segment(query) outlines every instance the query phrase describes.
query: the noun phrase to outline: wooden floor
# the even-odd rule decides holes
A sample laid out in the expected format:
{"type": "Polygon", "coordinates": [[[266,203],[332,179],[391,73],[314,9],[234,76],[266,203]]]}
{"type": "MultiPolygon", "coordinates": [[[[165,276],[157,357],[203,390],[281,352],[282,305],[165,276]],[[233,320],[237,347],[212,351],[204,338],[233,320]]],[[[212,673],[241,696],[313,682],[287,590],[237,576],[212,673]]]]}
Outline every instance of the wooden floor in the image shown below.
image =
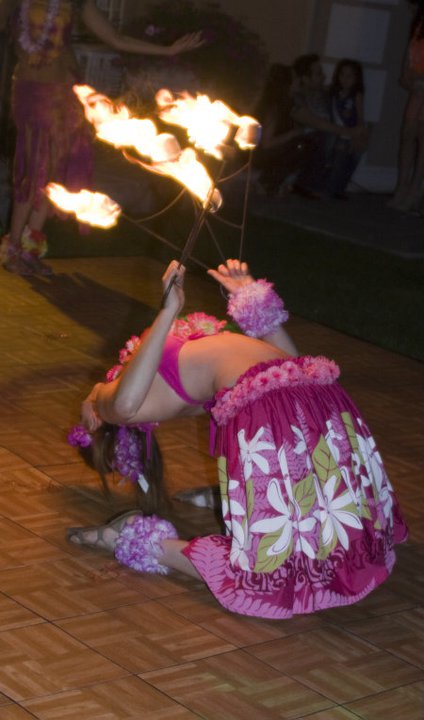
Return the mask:
{"type": "MultiPolygon", "coordinates": [[[[288,720],[304,718],[316,720],[424,720],[424,544],[423,461],[424,414],[423,367],[418,363],[297,318],[291,319],[290,330],[302,352],[332,355],[342,366],[342,381],[363,410],[379,444],[411,529],[410,541],[399,549],[395,572],[383,586],[357,605],[285,621],[258,621],[226,613],[200,583],[176,574],[166,577],[142,576],[120,567],[107,555],[67,544],[64,531],[69,525],[94,524],[132,503],[131,487],[116,485],[112,502],[105,501],[96,477],[65,442],[66,429],[78,420],[80,398],[95,379],[100,379],[128,335],[141,330],[159,305],[161,265],[143,258],[54,260],[57,276],[52,280],[24,280],[0,270],[0,397],[0,720],[42,719],[97,720],[127,719],[288,720]]],[[[207,421],[203,419],[164,424],[159,432],[165,454],[167,477],[171,492],[215,482],[215,467],[207,452],[207,421]]],[[[188,308],[224,314],[223,299],[214,285],[196,276],[188,279],[188,308]]],[[[219,525],[211,512],[176,503],[189,531],[206,533],[219,525]]]]}

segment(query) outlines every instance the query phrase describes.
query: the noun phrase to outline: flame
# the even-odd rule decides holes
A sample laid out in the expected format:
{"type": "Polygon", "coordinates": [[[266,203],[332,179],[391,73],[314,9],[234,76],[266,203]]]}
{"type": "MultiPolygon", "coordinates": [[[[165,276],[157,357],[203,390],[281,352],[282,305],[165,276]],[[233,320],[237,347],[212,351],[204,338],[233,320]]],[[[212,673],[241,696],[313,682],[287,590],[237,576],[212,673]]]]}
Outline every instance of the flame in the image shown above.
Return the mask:
{"type": "Polygon", "coordinates": [[[222,196],[218,189],[214,188],[213,182],[203,164],[198,161],[195,151],[191,148],[186,148],[181,153],[176,161],[159,163],[155,166],[155,171],[173,178],[185,187],[202,202],[203,206],[212,211],[216,211],[222,205],[222,196]]]}
{"type": "Polygon", "coordinates": [[[211,101],[207,95],[199,95],[195,98],[185,91],[180,97],[176,97],[168,89],[160,89],[156,95],[156,101],[161,119],[170,124],[181,126],[186,129],[189,140],[198,148],[217,158],[222,159],[222,147],[233,132],[233,128],[238,128],[234,136],[234,141],[239,145],[240,149],[252,149],[257,145],[259,138],[260,126],[256,119],[246,116],[239,116],[227,105],[219,100],[211,101]]]}
{"type": "Polygon", "coordinates": [[[74,214],[79,221],[94,226],[106,229],[113,227],[117,222],[121,211],[121,207],[106,195],[96,192],[91,192],[85,189],[78,192],[69,192],[62,185],[51,182],[46,186],[46,193],[49,198],[54,204],[65,212],[74,214]]]}
{"type": "Polygon", "coordinates": [[[140,155],[151,158],[156,146],[158,133],[155,124],[149,119],[143,119],[132,117],[129,109],[123,104],[116,105],[106,96],[96,92],[91,86],[74,85],[73,89],[84,108],[85,117],[94,127],[98,138],[113,145],[118,148],[129,148],[134,147],[140,155]]]}
{"type": "Polygon", "coordinates": [[[142,157],[150,161],[150,165],[139,162],[142,167],[172,178],[184,186],[203,203],[204,207],[217,208],[221,205],[222,199],[218,190],[214,191],[212,181],[206,169],[197,158],[195,152],[190,148],[182,150],[175,136],[169,133],[158,133],[155,125],[152,120],[133,117],[126,105],[116,105],[106,96],[99,94],[89,86],[74,86],[74,91],[83,105],[86,118],[95,127],[98,138],[121,149],[132,148],[142,157]]]}

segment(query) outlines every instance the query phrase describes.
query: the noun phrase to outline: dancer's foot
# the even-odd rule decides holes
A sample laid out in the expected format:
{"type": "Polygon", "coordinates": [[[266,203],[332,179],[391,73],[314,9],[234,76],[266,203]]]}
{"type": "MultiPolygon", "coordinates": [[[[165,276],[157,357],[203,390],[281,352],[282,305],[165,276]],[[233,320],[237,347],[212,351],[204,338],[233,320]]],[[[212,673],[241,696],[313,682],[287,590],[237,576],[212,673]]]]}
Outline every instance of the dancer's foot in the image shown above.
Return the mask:
{"type": "Polygon", "coordinates": [[[67,540],[73,544],[80,545],[113,552],[115,548],[116,542],[121,532],[127,523],[131,524],[131,518],[134,518],[142,514],[138,511],[130,511],[120,515],[104,525],[88,527],[72,527],[67,529],[66,534],[67,540]]]}
{"type": "Polygon", "coordinates": [[[22,255],[24,261],[32,271],[32,275],[33,274],[39,275],[45,277],[50,277],[54,274],[52,268],[48,264],[43,261],[37,256],[31,253],[24,252],[22,255]]]}
{"type": "Polygon", "coordinates": [[[12,255],[7,258],[3,264],[3,268],[9,272],[22,276],[30,276],[34,274],[34,270],[29,266],[21,256],[17,255],[12,255]]]}

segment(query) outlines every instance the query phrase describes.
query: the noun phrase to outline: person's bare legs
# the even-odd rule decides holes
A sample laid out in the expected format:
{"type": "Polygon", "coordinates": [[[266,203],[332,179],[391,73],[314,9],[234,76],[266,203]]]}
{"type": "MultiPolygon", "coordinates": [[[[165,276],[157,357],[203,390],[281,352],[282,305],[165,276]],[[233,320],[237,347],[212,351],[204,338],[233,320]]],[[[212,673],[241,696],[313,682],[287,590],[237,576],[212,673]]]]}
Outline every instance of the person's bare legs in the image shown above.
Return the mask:
{"type": "Polygon", "coordinates": [[[172,539],[164,539],[162,545],[163,553],[158,558],[160,563],[172,569],[177,570],[194,578],[202,580],[202,578],[190,561],[182,552],[184,548],[188,545],[187,541],[172,539]]]}
{"type": "Polygon", "coordinates": [[[399,173],[397,187],[394,196],[388,203],[390,207],[401,210],[406,209],[405,202],[407,206],[407,198],[409,198],[410,182],[413,175],[415,166],[417,149],[418,123],[416,120],[411,120],[405,119],[402,129],[401,136],[401,142],[399,158],[399,173]]]}
{"type": "Polygon", "coordinates": [[[420,202],[422,195],[422,189],[424,178],[424,121],[419,121],[417,127],[417,134],[416,132],[417,142],[415,165],[412,180],[409,187],[407,196],[405,200],[406,209],[416,209],[420,202]]]}
{"type": "Polygon", "coordinates": [[[51,205],[47,197],[43,197],[39,204],[39,207],[32,209],[27,222],[30,228],[41,232],[48,216],[51,205]]]}
{"type": "Polygon", "coordinates": [[[22,246],[22,238],[25,233],[30,233],[30,231],[41,232],[48,215],[50,204],[47,198],[42,198],[37,208],[35,208],[31,199],[24,203],[16,202],[13,207],[12,214],[8,246],[6,253],[6,260],[4,263],[4,268],[17,274],[26,275],[36,274],[44,276],[50,276],[53,272],[50,266],[43,262],[37,253],[36,248],[34,251],[26,249],[22,246]]]}
{"type": "Polygon", "coordinates": [[[8,241],[5,250],[6,258],[3,265],[5,269],[17,274],[26,275],[32,274],[32,270],[22,257],[22,247],[21,238],[31,212],[32,206],[32,199],[25,202],[14,202],[12,210],[11,222],[8,241]]]}

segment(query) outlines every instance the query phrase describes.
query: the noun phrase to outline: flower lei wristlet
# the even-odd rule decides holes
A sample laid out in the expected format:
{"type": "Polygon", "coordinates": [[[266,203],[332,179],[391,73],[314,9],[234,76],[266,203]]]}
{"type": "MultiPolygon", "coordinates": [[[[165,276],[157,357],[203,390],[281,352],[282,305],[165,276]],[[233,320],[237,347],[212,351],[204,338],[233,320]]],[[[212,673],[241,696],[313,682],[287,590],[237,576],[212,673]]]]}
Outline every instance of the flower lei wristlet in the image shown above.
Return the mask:
{"type": "Polygon", "coordinates": [[[283,301],[275,291],[273,284],[261,279],[242,286],[235,292],[229,294],[227,313],[236,322],[245,334],[251,337],[260,338],[276,331],[280,325],[286,322],[289,316],[283,301]]]}

